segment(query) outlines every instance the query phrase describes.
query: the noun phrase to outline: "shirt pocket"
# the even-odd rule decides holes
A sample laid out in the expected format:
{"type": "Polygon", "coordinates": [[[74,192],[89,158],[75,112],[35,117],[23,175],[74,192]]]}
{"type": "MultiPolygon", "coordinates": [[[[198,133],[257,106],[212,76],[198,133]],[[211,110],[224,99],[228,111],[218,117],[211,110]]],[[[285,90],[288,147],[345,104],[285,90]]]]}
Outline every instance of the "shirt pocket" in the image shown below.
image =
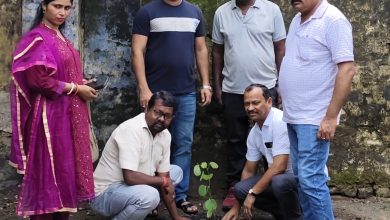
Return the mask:
{"type": "Polygon", "coordinates": [[[268,132],[269,131],[264,129],[264,134],[263,138],[265,149],[264,148],[265,152],[264,151],[265,155],[264,154],[265,158],[266,156],[267,162],[272,162],[272,155],[273,145],[272,136],[269,134],[267,135],[268,132]]]}
{"type": "Polygon", "coordinates": [[[306,61],[313,61],[326,59],[328,58],[330,53],[324,42],[323,42],[317,37],[305,34],[297,34],[298,40],[298,56],[301,60],[306,61]]]}

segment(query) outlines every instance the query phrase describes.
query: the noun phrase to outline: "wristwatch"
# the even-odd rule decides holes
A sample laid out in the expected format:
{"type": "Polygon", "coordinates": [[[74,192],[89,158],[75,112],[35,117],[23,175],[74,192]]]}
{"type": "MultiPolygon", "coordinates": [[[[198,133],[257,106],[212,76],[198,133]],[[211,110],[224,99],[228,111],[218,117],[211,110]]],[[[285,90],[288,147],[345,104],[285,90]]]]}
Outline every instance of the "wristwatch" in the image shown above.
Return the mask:
{"type": "Polygon", "coordinates": [[[207,89],[211,91],[212,93],[212,87],[210,85],[204,84],[206,85],[202,85],[202,89],[207,89]]]}
{"type": "Polygon", "coordinates": [[[259,196],[259,194],[254,193],[253,189],[251,188],[248,193],[249,194],[253,196],[259,196]]]}

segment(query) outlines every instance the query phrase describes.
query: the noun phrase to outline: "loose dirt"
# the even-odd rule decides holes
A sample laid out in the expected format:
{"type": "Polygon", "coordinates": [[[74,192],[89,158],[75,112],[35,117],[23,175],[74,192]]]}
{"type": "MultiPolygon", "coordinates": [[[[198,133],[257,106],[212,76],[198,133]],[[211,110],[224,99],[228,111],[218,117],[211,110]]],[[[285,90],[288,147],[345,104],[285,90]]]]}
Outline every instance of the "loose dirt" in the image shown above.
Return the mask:
{"type": "MultiPolygon", "coordinates": [[[[338,220],[390,220],[390,199],[378,198],[373,197],[366,199],[357,199],[334,195],[332,197],[334,208],[335,218],[338,220]]],[[[2,181],[0,184],[0,219],[7,220],[19,220],[23,219],[15,215],[15,209],[18,193],[20,186],[20,180],[12,180],[8,181],[2,181]]],[[[80,208],[79,212],[71,216],[71,220],[103,220],[107,219],[95,213],[89,208],[88,204],[83,204],[80,208]]],[[[163,205],[160,205],[159,210],[159,217],[149,217],[148,220],[161,220],[170,219],[167,211],[163,205]]],[[[260,211],[256,211],[254,219],[270,220],[274,219],[268,214],[260,211]]],[[[192,220],[198,220],[205,219],[204,215],[201,213],[197,215],[189,216],[192,220]]],[[[219,219],[223,214],[222,210],[218,210],[217,215],[215,219],[219,219]]],[[[200,206],[201,200],[195,198],[191,200],[200,206]]],[[[223,203],[219,199],[219,204],[223,203]]]]}

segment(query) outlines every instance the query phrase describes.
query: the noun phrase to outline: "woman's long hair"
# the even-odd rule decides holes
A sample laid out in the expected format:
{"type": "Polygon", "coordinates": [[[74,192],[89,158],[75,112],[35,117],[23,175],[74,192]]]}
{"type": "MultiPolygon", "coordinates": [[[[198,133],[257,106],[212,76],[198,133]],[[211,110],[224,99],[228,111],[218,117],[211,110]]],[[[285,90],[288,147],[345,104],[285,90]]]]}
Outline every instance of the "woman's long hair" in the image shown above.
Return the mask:
{"type": "MultiPolygon", "coordinates": [[[[43,12],[43,8],[42,6],[43,4],[47,6],[50,2],[55,1],[53,0],[43,0],[39,5],[37,9],[37,11],[32,25],[30,29],[30,30],[34,28],[39,24],[40,24],[43,18],[44,13],[43,12]]],[[[65,24],[65,22],[59,26],[59,29],[62,30],[64,28],[65,24]]],[[[71,4],[73,4],[73,0],[70,0],[71,4]]]]}

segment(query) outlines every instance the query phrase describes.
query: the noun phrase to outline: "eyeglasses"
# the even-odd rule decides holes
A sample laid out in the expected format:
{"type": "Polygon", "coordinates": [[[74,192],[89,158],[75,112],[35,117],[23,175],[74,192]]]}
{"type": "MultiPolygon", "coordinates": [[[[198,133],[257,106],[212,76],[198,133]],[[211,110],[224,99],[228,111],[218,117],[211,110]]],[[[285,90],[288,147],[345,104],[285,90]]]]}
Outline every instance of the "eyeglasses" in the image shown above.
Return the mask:
{"type": "Polygon", "coordinates": [[[165,113],[161,111],[155,110],[154,108],[153,112],[156,118],[159,119],[160,119],[162,116],[164,120],[170,120],[175,117],[173,116],[175,115],[173,115],[169,113],[165,113]]]}

